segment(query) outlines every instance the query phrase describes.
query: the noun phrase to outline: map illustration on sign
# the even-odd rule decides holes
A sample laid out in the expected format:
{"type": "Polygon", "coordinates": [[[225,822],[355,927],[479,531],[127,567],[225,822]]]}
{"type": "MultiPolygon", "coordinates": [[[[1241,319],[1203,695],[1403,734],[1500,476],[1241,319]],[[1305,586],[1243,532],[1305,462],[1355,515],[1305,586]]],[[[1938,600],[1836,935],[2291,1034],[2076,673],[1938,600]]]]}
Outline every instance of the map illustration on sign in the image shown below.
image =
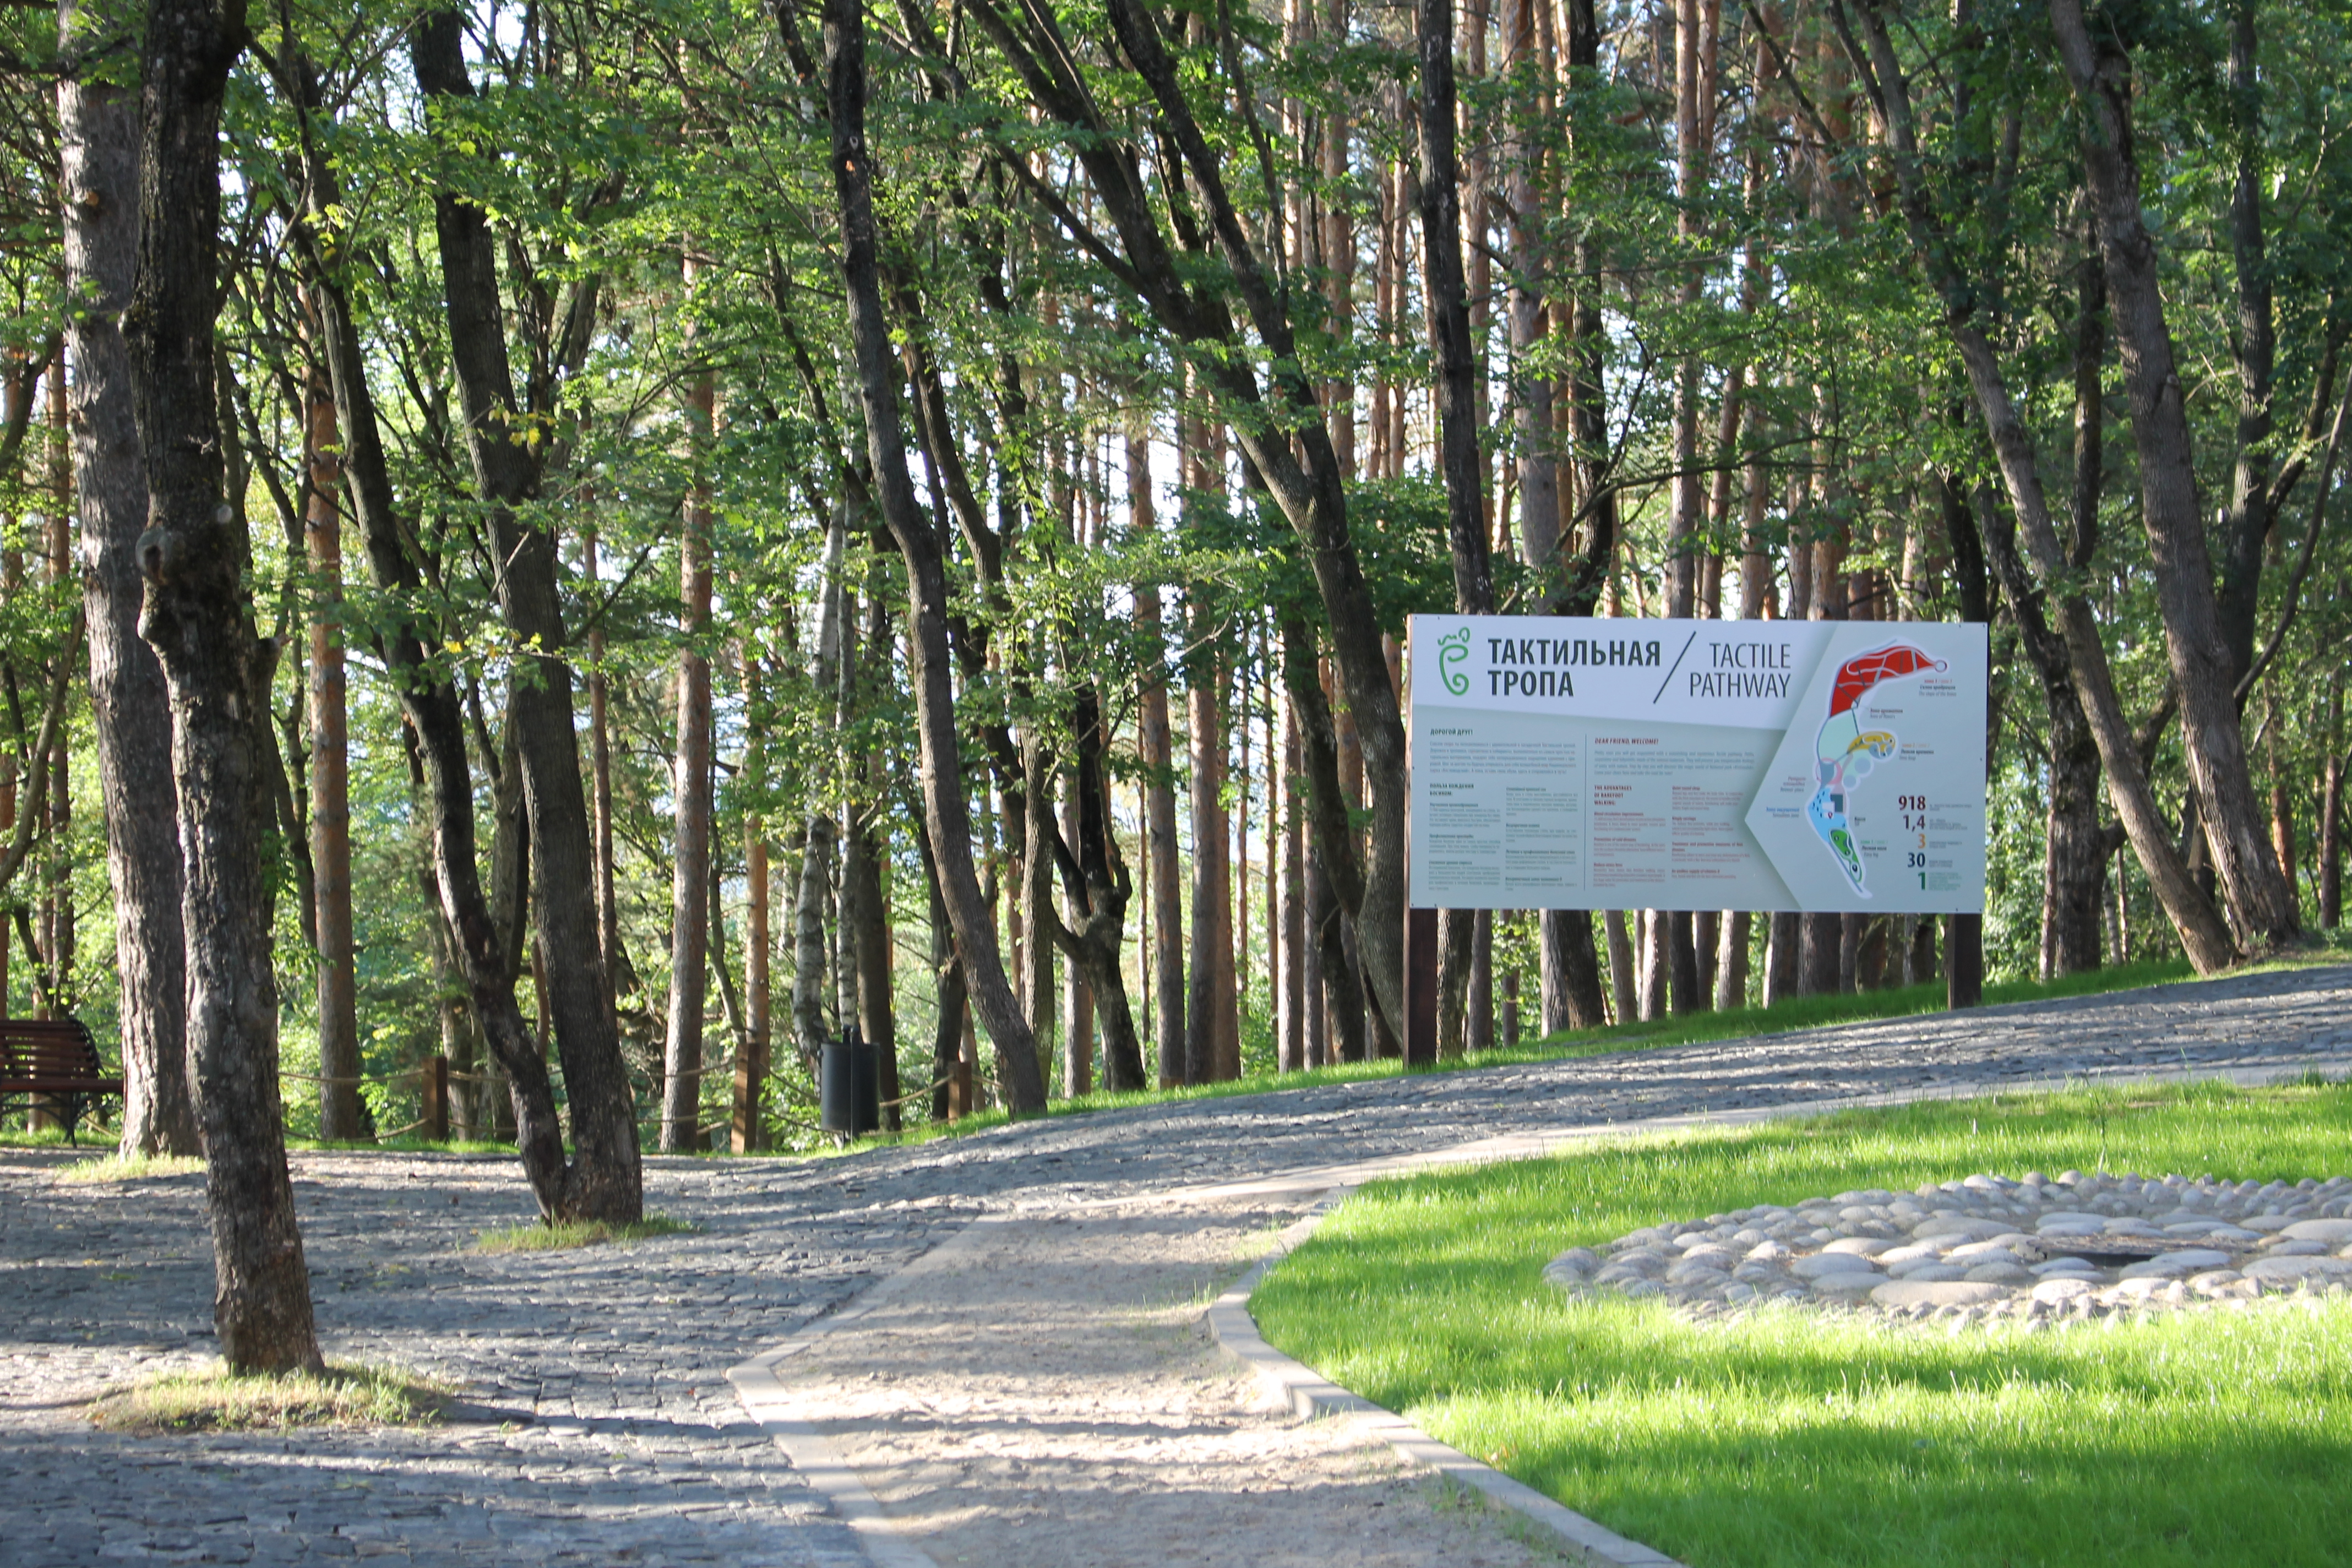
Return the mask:
{"type": "Polygon", "coordinates": [[[1848,796],[1877,763],[1895,753],[1898,738],[1888,730],[1863,730],[1861,710],[1864,699],[1880,684],[1928,671],[1944,671],[1948,666],[1916,647],[1899,644],[1851,658],[1839,666],[1831,691],[1827,715],[1815,739],[1820,784],[1808,806],[1808,816],[1815,832],[1833,854],[1855,893],[1868,899],[1864,864],[1856,846],[1848,816],[1848,796]]]}

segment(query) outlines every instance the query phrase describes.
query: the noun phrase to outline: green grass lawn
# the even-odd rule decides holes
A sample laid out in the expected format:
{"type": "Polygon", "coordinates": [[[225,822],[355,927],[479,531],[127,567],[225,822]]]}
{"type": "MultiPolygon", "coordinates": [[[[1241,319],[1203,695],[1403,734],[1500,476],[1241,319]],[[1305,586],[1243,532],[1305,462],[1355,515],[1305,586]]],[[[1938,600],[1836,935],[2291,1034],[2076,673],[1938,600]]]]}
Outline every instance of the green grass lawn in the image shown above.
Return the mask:
{"type": "Polygon", "coordinates": [[[2338,1173],[2352,1166],[2352,1086],[2313,1084],[2257,1091],[2211,1086],[2011,1097],[1839,1114],[1756,1128],[1622,1142],[1554,1158],[1376,1184],[1357,1194],[1260,1288],[1252,1306],[1271,1342],[1328,1376],[1609,1526],[1700,1568],[1736,1564],[2341,1564],[2352,1556],[2352,1306],[2342,1298],[2236,1315],[2185,1315],[2061,1332],[1877,1325],[1781,1307],[1702,1327],[1652,1301],[1567,1298],[1539,1279],[1550,1256],[1659,1221],[1870,1187],[1902,1189],[1972,1173],[2094,1169],[2267,1179],[2338,1173]]]}

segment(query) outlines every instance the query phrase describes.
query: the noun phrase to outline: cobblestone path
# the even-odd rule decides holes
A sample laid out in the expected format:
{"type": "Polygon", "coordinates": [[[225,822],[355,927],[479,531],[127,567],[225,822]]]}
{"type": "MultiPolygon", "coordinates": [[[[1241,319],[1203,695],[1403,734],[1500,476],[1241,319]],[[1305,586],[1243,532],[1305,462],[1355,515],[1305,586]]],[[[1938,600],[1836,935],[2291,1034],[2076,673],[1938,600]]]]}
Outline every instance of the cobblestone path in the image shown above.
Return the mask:
{"type": "Polygon", "coordinates": [[[298,1155],[295,1179],[322,1333],[333,1359],[391,1362],[459,1386],[467,1404],[444,1426],[407,1431],[138,1439],[94,1433],[76,1409],[103,1385],[210,1354],[210,1268],[198,1177],[89,1186],[55,1181],[62,1152],[0,1150],[0,1556],[15,1568],[134,1560],[243,1563],[362,1556],[421,1563],[851,1564],[861,1548],[736,1404],[724,1370],[909,1261],[983,1209],[1052,1208],[1579,1126],[1852,1096],[1923,1094],[1962,1084],[2041,1081],[2144,1070],[2260,1071],[2352,1057],[2352,969],[2333,967],[1685,1047],[1048,1120],[929,1144],[820,1161],[648,1160],[648,1206],[700,1226],[693,1235],[563,1254],[484,1256],[463,1250],[477,1230],[529,1216],[530,1201],[511,1160],[344,1154],[298,1155]]]}

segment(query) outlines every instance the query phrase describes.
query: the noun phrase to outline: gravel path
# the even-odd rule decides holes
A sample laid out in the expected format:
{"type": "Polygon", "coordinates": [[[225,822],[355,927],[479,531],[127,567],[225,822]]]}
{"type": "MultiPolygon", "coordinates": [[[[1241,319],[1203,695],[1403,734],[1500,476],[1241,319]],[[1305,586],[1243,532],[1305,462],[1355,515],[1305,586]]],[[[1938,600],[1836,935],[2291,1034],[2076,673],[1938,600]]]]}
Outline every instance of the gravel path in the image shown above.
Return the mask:
{"type": "MultiPolygon", "coordinates": [[[[699,1234],[570,1254],[484,1257],[461,1250],[476,1230],[528,1215],[529,1201],[511,1161],[382,1155],[299,1155],[296,1184],[324,1337],[335,1359],[391,1361],[460,1385],[468,1404],[446,1426],[413,1431],[150,1440],[94,1434],[74,1409],[104,1384],[210,1352],[210,1277],[198,1177],[71,1187],[51,1178],[59,1153],[0,1151],[0,1490],[11,1499],[6,1557],[24,1566],[124,1559],[236,1563],[368,1555],[417,1562],[858,1563],[860,1547],[736,1404],[723,1371],[911,1261],[981,1212],[1037,1213],[1573,1127],[1850,1096],[1929,1094],[1964,1083],[2030,1082],[2145,1070],[2273,1070],[2352,1055],[2352,969],[2333,967],[1606,1058],[1317,1089],[1033,1122],[964,1138],[824,1162],[649,1160],[648,1206],[701,1226],[699,1234]]],[[[1266,1221],[1304,1203],[1304,1191],[1267,1204],[1266,1221]]],[[[1228,1500],[1204,1494],[1197,1506],[1221,1515],[1228,1500]]]]}

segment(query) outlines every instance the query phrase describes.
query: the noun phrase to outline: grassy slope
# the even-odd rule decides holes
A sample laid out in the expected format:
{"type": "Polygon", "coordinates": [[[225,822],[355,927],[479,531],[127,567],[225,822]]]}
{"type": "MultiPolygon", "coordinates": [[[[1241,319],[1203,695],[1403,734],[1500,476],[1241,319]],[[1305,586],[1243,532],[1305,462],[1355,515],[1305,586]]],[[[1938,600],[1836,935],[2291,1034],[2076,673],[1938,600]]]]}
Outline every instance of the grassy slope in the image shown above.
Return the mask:
{"type": "Polygon", "coordinates": [[[2345,1170],[2352,1149],[2352,1087],[2254,1091],[2213,1089],[2018,1098],[1852,1113],[1755,1130],[1622,1143],[1559,1158],[1381,1184],[1360,1193],[1267,1282],[1253,1304],[1271,1341],[1339,1381],[1618,1530],[1694,1564],[2342,1563],[2352,1547],[2352,1306],[2164,1321],[2057,1335],[1874,1330],[1780,1309],[1728,1326],[1696,1327],[1650,1302],[1569,1301],[1539,1280],[1541,1264],[1564,1246],[1601,1241],[1655,1220],[1875,1186],[1901,1189],[1977,1172],[2094,1168],[2293,1178],[2345,1170]]]}

